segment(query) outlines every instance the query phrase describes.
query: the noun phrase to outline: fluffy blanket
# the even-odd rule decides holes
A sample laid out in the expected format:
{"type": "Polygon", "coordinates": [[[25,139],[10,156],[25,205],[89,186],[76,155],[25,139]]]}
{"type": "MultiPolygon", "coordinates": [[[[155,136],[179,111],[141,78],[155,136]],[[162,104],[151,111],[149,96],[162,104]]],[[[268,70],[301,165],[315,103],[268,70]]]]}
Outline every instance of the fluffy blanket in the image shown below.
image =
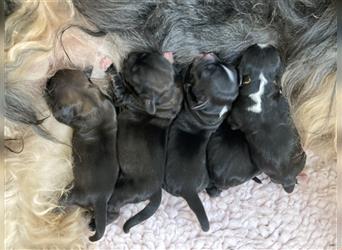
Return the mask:
{"type": "Polygon", "coordinates": [[[200,196],[203,202],[210,221],[210,229],[208,233],[201,232],[199,224],[184,200],[164,192],[161,206],[154,216],[145,222],[131,229],[130,233],[125,234],[122,229],[125,220],[142,209],[145,204],[131,205],[124,206],[121,211],[122,215],[115,223],[107,227],[107,232],[104,238],[93,246],[98,249],[223,249],[283,249],[299,250],[311,249],[335,249],[336,243],[336,163],[324,164],[316,157],[309,154],[309,159],[305,171],[308,178],[299,180],[299,184],[293,193],[289,195],[279,186],[274,184],[264,175],[260,176],[263,184],[258,184],[252,181],[222,192],[220,197],[210,198],[204,191],[200,196]]]}

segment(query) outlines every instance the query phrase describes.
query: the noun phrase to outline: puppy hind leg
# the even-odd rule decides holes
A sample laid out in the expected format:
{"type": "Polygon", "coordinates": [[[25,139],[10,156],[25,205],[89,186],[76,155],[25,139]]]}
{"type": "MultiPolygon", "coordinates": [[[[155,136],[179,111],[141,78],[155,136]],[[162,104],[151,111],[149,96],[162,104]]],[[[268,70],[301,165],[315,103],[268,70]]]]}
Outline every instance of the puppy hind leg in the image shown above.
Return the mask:
{"type": "Polygon", "coordinates": [[[127,233],[129,232],[130,228],[146,220],[152,216],[156,211],[159,207],[161,202],[162,192],[160,188],[156,193],[151,196],[149,204],[142,210],[138,213],[132,217],[128,219],[125,223],[123,227],[124,232],[127,233]]]}
{"type": "Polygon", "coordinates": [[[66,206],[64,207],[70,206],[77,205],[81,207],[88,207],[89,205],[87,199],[85,199],[84,194],[82,194],[79,190],[75,189],[71,189],[68,193],[62,194],[64,195],[60,198],[59,203],[62,206],[66,206]]]}
{"type": "Polygon", "coordinates": [[[206,191],[210,197],[218,197],[222,191],[223,190],[221,190],[218,188],[212,183],[206,188],[206,191]]]}
{"type": "Polygon", "coordinates": [[[125,181],[119,180],[119,181],[116,187],[115,186],[115,191],[110,199],[108,203],[107,216],[107,223],[111,223],[119,216],[119,212],[120,208],[126,204],[133,202],[136,198],[141,192],[141,189],[137,186],[132,183],[125,181]]]}

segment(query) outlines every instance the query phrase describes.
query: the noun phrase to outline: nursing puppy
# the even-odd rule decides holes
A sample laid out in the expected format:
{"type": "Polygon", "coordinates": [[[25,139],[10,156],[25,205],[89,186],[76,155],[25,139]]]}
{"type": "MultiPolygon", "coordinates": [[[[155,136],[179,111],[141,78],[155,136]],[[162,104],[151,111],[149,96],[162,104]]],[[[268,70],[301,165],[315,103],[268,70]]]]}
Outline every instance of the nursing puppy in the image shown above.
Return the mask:
{"type": "Polygon", "coordinates": [[[253,163],[250,157],[249,147],[244,134],[239,130],[232,130],[227,122],[225,120],[218,129],[210,138],[207,149],[207,166],[210,179],[210,183],[207,189],[207,193],[212,197],[216,197],[221,193],[222,189],[226,189],[235,186],[239,185],[253,178],[256,182],[260,183],[260,180],[255,177],[259,172],[259,169],[253,163]]]}
{"type": "Polygon", "coordinates": [[[282,63],[277,49],[272,46],[256,44],[248,48],[242,55],[240,63],[238,67],[241,87],[239,96],[233,106],[229,120],[232,128],[240,129],[245,135],[249,145],[252,160],[257,167],[270,177],[273,182],[281,184],[287,193],[292,193],[297,182],[296,177],[302,170],[305,166],[306,156],[301,146],[298,133],[291,118],[288,103],[277,84],[281,76],[282,67],[282,63]]]}
{"type": "Polygon", "coordinates": [[[72,149],[74,164],[73,172],[74,178],[71,191],[68,195],[61,198],[61,205],[75,205],[94,210],[96,233],[88,239],[92,241],[99,240],[104,234],[106,225],[107,203],[112,195],[117,178],[119,169],[116,151],[116,140],[117,126],[115,109],[110,100],[100,92],[99,88],[91,83],[83,72],[75,70],[60,70],[47,82],[47,91],[46,100],[54,116],[58,121],[67,125],[73,128],[72,149]]]}
{"type": "Polygon", "coordinates": [[[172,124],[170,130],[168,138],[167,159],[164,183],[163,188],[173,195],[183,197],[196,215],[201,225],[203,231],[209,231],[209,222],[202,203],[197,193],[205,189],[209,183],[209,178],[206,167],[206,147],[211,134],[217,129],[224,118],[226,112],[230,110],[232,103],[238,95],[238,90],[237,75],[234,69],[227,67],[220,63],[217,57],[213,54],[203,54],[194,60],[187,73],[184,86],[186,95],[182,109],[172,124]]]}
{"type": "MultiPolygon", "coordinates": [[[[172,64],[162,55],[156,52],[146,53],[131,53],[124,62],[122,74],[123,81],[121,83],[125,92],[120,94],[118,90],[121,86],[117,86],[113,93],[123,96],[114,98],[124,106],[124,110],[118,114],[118,154],[121,170],[119,179],[115,188],[115,193],[112,197],[109,203],[108,216],[113,220],[118,215],[120,207],[128,203],[134,203],[149,200],[149,204],[141,211],[126,222],[123,228],[126,233],[134,226],[152,216],[159,207],[161,200],[161,186],[163,181],[167,134],[169,125],[180,109],[182,98],[180,89],[176,87],[174,80],[174,73],[172,64]]],[[[121,84],[117,80],[115,84],[121,84]]]]}

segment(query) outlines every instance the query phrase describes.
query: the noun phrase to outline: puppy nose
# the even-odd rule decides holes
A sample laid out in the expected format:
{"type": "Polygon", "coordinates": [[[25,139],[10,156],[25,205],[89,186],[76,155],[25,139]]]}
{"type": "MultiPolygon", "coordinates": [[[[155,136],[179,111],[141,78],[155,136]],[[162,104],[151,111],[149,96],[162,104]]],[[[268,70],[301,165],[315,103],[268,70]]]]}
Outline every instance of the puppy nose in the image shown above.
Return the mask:
{"type": "Polygon", "coordinates": [[[215,54],[210,52],[211,53],[202,53],[197,57],[195,59],[196,61],[203,60],[213,62],[217,60],[217,58],[215,54]]]}
{"type": "Polygon", "coordinates": [[[295,184],[287,186],[283,185],[284,190],[288,193],[292,193],[295,187],[295,184]]]}
{"type": "Polygon", "coordinates": [[[216,59],[216,56],[212,53],[202,53],[202,58],[208,60],[212,60],[216,59]]]}

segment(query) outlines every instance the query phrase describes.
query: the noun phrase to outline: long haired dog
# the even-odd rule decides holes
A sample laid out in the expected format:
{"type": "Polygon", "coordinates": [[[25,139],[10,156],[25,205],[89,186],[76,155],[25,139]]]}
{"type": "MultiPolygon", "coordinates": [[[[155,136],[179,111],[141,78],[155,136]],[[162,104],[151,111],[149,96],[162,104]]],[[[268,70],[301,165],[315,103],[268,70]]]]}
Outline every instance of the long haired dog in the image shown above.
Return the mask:
{"type": "MultiPolygon", "coordinates": [[[[248,143],[243,132],[239,130],[232,130],[227,121],[224,121],[214,134],[210,138],[207,148],[207,167],[210,180],[210,183],[206,190],[211,197],[215,197],[219,195],[223,189],[225,189],[239,185],[255,177],[260,171],[252,161],[249,148],[248,143]]],[[[255,178],[254,180],[260,183],[260,180],[255,178]]]]}
{"type": "Polygon", "coordinates": [[[58,121],[67,125],[73,128],[72,147],[74,163],[74,177],[70,194],[66,194],[61,200],[63,206],[77,205],[86,208],[93,209],[95,218],[96,232],[89,240],[94,241],[99,240],[103,235],[106,227],[107,203],[112,195],[117,178],[119,169],[116,148],[116,141],[117,125],[115,109],[111,102],[100,91],[98,87],[93,85],[82,71],[68,70],[60,70],[47,82],[47,102],[54,116],[58,121]]]}
{"type": "Polygon", "coordinates": [[[176,0],[164,2],[149,1],[139,3],[135,8],[131,2],[126,4],[110,1],[100,0],[95,3],[88,1],[74,0],[75,8],[101,30],[108,32],[116,32],[124,34],[127,40],[136,40],[135,31],[130,35],[127,29],[131,31],[147,30],[151,32],[164,51],[174,51],[175,58],[178,63],[189,64],[196,55],[203,51],[217,51],[219,56],[229,62],[235,62],[246,48],[256,43],[268,43],[274,45],[282,51],[284,58],[288,58],[288,66],[285,70],[282,82],[283,93],[289,98],[294,117],[305,146],[329,158],[334,158],[335,152],[333,145],[335,135],[334,120],[335,112],[333,99],[335,86],[337,45],[336,40],[337,26],[335,6],[336,0],[281,0],[277,1],[257,0],[233,0],[228,2],[224,0],[210,1],[194,0],[181,2],[176,0]]]}
{"type": "Polygon", "coordinates": [[[285,98],[281,95],[279,87],[276,82],[281,78],[282,68],[282,64],[281,59],[277,51],[273,46],[267,45],[253,45],[244,52],[238,67],[241,86],[239,96],[233,106],[231,114],[228,119],[233,129],[239,129],[245,134],[250,150],[252,161],[257,167],[270,177],[273,182],[281,184],[287,193],[291,193],[297,182],[296,177],[303,169],[305,165],[306,156],[301,146],[300,139],[291,117],[288,104],[285,98]]]}
{"type": "Polygon", "coordinates": [[[20,1],[14,12],[7,17],[5,24],[5,84],[6,118],[11,120],[6,122],[6,127],[14,128],[18,126],[24,130],[25,147],[22,153],[18,155],[7,152],[6,157],[6,234],[6,248],[54,248],[85,247],[86,238],[81,232],[86,230],[87,226],[79,209],[72,213],[61,216],[52,215],[48,212],[58,206],[56,193],[61,193],[72,177],[69,149],[63,145],[50,142],[35,135],[26,126],[36,127],[44,123],[46,130],[61,141],[68,142],[70,138],[69,130],[51,117],[44,120],[47,108],[42,94],[47,78],[51,77],[59,69],[71,67],[70,62],[65,54],[66,50],[75,66],[80,69],[97,63],[104,54],[110,57],[117,66],[128,51],[145,45],[145,40],[140,31],[149,31],[160,45],[163,51],[173,51],[176,62],[187,64],[201,51],[216,51],[229,62],[238,58],[243,50],[254,43],[264,43],[270,41],[279,47],[287,60],[287,66],[282,78],[282,91],[289,100],[292,113],[305,147],[329,160],[337,156],[334,146],[335,130],[335,104],[333,100],[336,82],[337,28],[335,0],[280,0],[276,1],[260,0],[204,1],[200,0],[182,1],[177,0],[163,1],[141,1],[137,4],[100,0],[96,1],[96,5],[90,1],[36,1],[20,1]],[[67,31],[63,35],[64,50],[58,41],[62,30],[71,23],[78,23],[90,28],[85,19],[100,28],[98,20],[108,27],[105,31],[113,31],[105,37],[98,38],[78,33],[74,28],[67,31]],[[105,3],[106,7],[99,11],[99,7],[105,3]]]}
{"type": "MultiPolygon", "coordinates": [[[[124,61],[122,74],[123,78],[123,85],[125,92],[121,93],[123,101],[124,109],[118,116],[118,152],[120,167],[120,176],[113,195],[109,203],[108,208],[109,217],[113,220],[118,214],[120,208],[127,203],[134,203],[149,200],[149,204],[141,211],[132,217],[125,223],[123,228],[126,233],[134,226],[152,216],[159,207],[161,200],[166,148],[167,130],[171,121],[175,117],[179,110],[182,99],[180,90],[176,86],[174,79],[174,72],[172,64],[160,54],[156,52],[138,52],[129,54],[128,58],[124,61]]],[[[117,82],[114,84],[121,84],[117,82]]]]}
{"type": "Polygon", "coordinates": [[[194,59],[184,86],[186,87],[184,102],[182,109],[172,124],[169,131],[167,149],[167,158],[163,188],[173,195],[184,198],[197,217],[203,231],[209,231],[209,222],[202,203],[197,194],[205,189],[209,183],[209,179],[206,167],[206,148],[210,135],[216,130],[231,107],[232,103],[238,94],[237,75],[234,69],[228,67],[220,63],[217,57],[213,54],[204,54],[194,59]]]}

